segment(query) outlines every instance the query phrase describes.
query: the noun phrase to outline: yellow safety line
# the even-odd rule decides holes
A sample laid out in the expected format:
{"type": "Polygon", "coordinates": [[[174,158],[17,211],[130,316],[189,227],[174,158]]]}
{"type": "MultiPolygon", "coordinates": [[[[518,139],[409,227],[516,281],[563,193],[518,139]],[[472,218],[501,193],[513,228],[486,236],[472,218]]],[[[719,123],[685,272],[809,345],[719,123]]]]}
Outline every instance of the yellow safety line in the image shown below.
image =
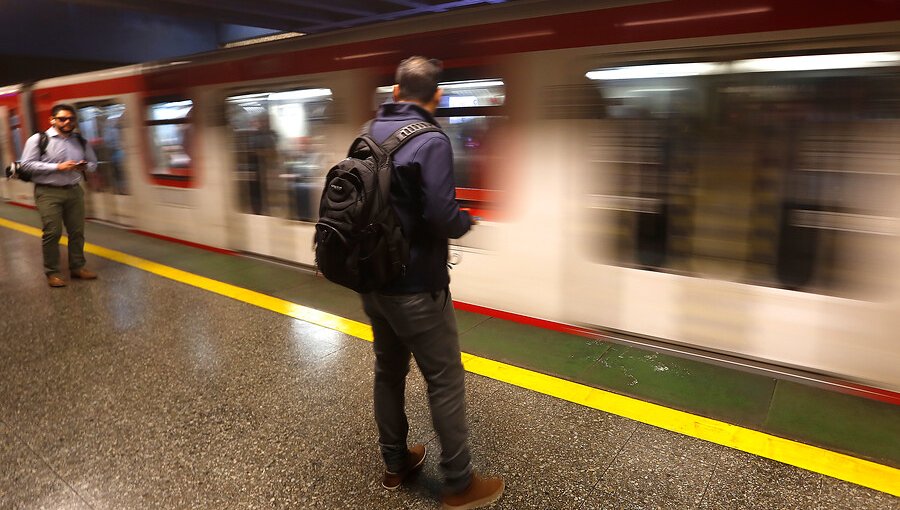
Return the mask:
{"type": "MultiPolygon", "coordinates": [[[[488,359],[465,353],[461,357],[467,371],[517,386],[682,434],[708,441],[897,496],[900,496],[900,470],[887,466],[719,421],[672,409],[488,359]]],[[[373,339],[371,328],[365,324],[239,287],[197,275],[117,251],[86,243],[84,251],[167,278],[368,341],[373,339]]],[[[0,218],[0,226],[39,237],[41,230],[0,218]]]]}
{"type": "Polygon", "coordinates": [[[42,237],[42,233],[41,229],[36,228],[27,226],[19,223],[10,221],[0,217],[0,226],[4,227],[38,237],[42,237]]]}
{"type": "Polygon", "coordinates": [[[781,462],[891,494],[900,497],[900,470],[887,466],[734,425],[658,405],[476,356],[463,354],[464,364],[468,371],[524,388],[651,425],[781,462]]]}
{"type": "MultiPolygon", "coordinates": [[[[114,250],[91,244],[85,243],[85,252],[127,265],[173,280],[203,289],[285,315],[369,341],[373,339],[372,332],[369,325],[341,317],[236,286],[201,276],[114,250]]],[[[0,226],[38,237],[42,235],[42,230],[0,218],[0,226]]],[[[63,235],[61,244],[67,244],[67,237],[63,235]]]]}
{"type": "Polygon", "coordinates": [[[84,251],[167,278],[225,296],[269,310],[362,339],[372,341],[372,332],[369,325],[341,317],[254,291],[194,274],[113,250],[86,243],[84,251]]]}

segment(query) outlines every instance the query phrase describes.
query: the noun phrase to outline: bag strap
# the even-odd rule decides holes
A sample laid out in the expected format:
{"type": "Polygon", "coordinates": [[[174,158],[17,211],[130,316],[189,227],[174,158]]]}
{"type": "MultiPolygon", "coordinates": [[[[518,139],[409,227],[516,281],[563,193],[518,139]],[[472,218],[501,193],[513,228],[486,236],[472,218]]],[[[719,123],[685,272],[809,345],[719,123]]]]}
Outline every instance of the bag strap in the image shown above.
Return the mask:
{"type": "Polygon", "coordinates": [[[75,132],[74,135],[79,142],[81,146],[85,158],[87,157],[86,150],[87,145],[87,141],[84,137],[80,132],[75,132]]]}
{"type": "Polygon", "coordinates": [[[389,157],[405,143],[416,135],[428,132],[438,132],[443,133],[442,129],[427,122],[415,122],[400,128],[390,135],[383,143],[379,144],[374,140],[369,132],[374,119],[369,121],[363,126],[363,130],[348,150],[348,156],[352,157],[360,151],[363,147],[367,146],[370,153],[376,157],[379,161],[385,157],[389,157]]]}
{"type": "Polygon", "coordinates": [[[398,149],[407,141],[417,135],[429,132],[443,132],[440,128],[428,122],[416,122],[403,127],[397,130],[384,141],[381,146],[388,154],[392,154],[398,149]]]}
{"type": "MultiPolygon", "coordinates": [[[[406,142],[418,134],[422,134],[428,132],[442,132],[441,129],[428,122],[415,122],[399,129],[392,133],[385,142],[377,146],[386,154],[389,160],[393,153],[406,142]]],[[[390,199],[391,172],[379,172],[378,176],[379,198],[383,205],[388,203],[390,199]]],[[[376,222],[380,222],[385,215],[391,214],[392,209],[389,207],[379,207],[377,210],[381,211],[380,218],[375,218],[376,222]]],[[[369,134],[365,134],[360,138],[368,140],[372,143],[375,143],[369,134]]],[[[370,124],[365,127],[369,128],[370,124]]]]}
{"type": "MultiPolygon", "coordinates": [[[[39,153],[39,157],[43,157],[46,153],[49,142],[49,137],[45,131],[41,131],[38,133],[39,137],[38,143],[39,153]]],[[[87,141],[81,134],[76,132],[74,135],[78,141],[81,146],[83,152],[86,157],[86,149],[87,141]]]]}
{"type": "Polygon", "coordinates": [[[39,153],[39,158],[42,158],[46,153],[47,147],[49,143],[49,136],[43,130],[38,133],[39,137],[38,143],[39,153]]]}

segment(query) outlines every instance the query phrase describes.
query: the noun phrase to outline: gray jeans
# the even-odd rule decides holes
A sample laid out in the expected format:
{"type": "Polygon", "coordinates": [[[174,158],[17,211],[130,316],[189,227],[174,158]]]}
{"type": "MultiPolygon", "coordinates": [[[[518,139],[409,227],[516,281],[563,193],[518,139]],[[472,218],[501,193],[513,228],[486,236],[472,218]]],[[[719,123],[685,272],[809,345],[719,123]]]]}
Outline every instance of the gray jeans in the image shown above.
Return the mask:
{"type": "Polygon", "coordinates": [[[68,236],[68,257],[69,269],[73,271],[85,266],[84,247],[85,207],[84,202],[84,193],[81,187],[77,185],[69,188],[62,188],[36,184],[35,189],[35,204],[42,221],[42,246],[44,266],[44,273],[49,274],[60,273],[60,264],[59,243],[64,225],[68,236]]]}
{"type": "Polygon", "coordinates": [[[403,295],[363,294],[364,309],[371,320],[374,333],[375,370],[374,385],[374,406],[381,452],[388,470],[395,472],[402,468],[407,456],[408,423],[404,407],[406,378],[409,368],[410,357],[413,356],[427,384],[433,425],[441,444],[441,466],[448,490],[452,492],[465,489],[471,480],[472,472],[471,457],[467,442],[468,430],[465,413],[464,370],[462,364],[455,318],[449,289],[440,292],[403,295]]]}

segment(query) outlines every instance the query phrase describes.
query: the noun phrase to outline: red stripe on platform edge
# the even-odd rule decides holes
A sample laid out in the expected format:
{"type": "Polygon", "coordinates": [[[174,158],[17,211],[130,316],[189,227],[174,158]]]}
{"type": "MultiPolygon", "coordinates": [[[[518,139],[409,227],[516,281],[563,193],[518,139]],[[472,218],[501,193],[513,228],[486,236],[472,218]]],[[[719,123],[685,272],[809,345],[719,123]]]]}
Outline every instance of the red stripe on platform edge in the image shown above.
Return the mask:
{"type": "Polygon", "coordinates": [[[36,210],[35,206],[24,203],[22,203],[14,201],[8,201],[7,204],[17,206],[29,209],[36,210]]]}
{"type": "MultiPolygon", "coordinates": [[[[597,331],[589,329],[531,317],[458,301],[454,301],[454,308],[461,310],[550,330],[596,339],[602,339],[605,335],[597,331]]],[[[840,380],[831,379],[832,384],[827,387],[832,391],[895,405],[900,405],[900,393],[888,390],[840,380]]]]}
{"type": "Polygon", "coordinates": [[[890,404],[900,406],[900,393],[884,389],[872,387],[850,382],[841,381],[837,391],[848,395],[857,396],[890,404]]]}
{"type": "Polygon", "coordinates": [[[235,256],[239,255],[239,253],[231,250],[215,247],[193,242],[145,231],[137,229],[128,229],[130,232],[149,237],[188,246],[213,252],[235,256]]]}
{"type": "Polygon", "coordinates": [[[514,322],[570,334],[597,339],[601,337],[600,333],[589,329],[532,317],[494,309],[468,303],[458,301],[454,301],[454,308],[461,310],[476,313],[514,322]]]}

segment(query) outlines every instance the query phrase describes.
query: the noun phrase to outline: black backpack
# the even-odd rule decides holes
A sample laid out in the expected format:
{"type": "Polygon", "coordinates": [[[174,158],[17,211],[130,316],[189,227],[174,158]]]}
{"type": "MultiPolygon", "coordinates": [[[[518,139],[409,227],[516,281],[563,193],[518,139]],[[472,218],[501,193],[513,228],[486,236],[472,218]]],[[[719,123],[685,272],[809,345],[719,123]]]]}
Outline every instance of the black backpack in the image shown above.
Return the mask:
{"type": "Polygon", "coordinates": [[[405,271],[409,253],[409,246],[390,201],[391,175],[393,167],[392,155],[404,143],[418,134],[429,132],[441,132],[440,128],[426,122],[417,122],[397,130],[380,146],[368,133],[369,124],[350,146],[347,158],[332,167],[326,176],[315,235],[315,255],[318,269],[329,280],[361,293],[377,290],[405,271]]]}
{"type": "MultiPolygon", "coordinates": [[[[21,165],[21,160],[13,162],[5,168],[5,176],[9,179],[18,179],[24,182],[30,182],[32,177],[31,172],[24,170],[21,165]]],[[[49,136],[42,130],[39,134],[38,146],[39,150],[39,157],[43,157],[46,153],[46,150],[49,143],[49,136]]],[[[86,150],[86,141],[80,133],[74,133],[82,148],[84,153],[86,150]]]]}

